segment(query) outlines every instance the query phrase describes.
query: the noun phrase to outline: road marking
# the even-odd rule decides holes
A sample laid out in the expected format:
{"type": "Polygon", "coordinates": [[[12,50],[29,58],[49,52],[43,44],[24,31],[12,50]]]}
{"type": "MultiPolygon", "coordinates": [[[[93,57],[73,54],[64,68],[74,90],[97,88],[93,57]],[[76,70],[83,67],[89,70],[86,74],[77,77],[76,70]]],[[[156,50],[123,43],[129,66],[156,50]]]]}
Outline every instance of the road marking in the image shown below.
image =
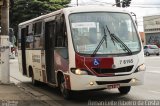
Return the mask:
{"type": "Polygon", "coordinates": [[[146,68],[159,68],[160,70],[160,67],[156,67],[150,66],[146,66],[146,68]]]}
{"type": "Polygon", "coordinates": [[[145,60],[152,60],[152,61],[155,60],[155,61],[157,60],[157,61],[160,61],[160,60],[158,60],[158,59],[160,59],[160,58],[145,58],[145,60]],[[155,60],[155,59],[157,59],[155,60]]]}
{"type": "Polygon", "coordinates": [[[156,93],[160,93],[160,91],[151,91],[151,90],[148,92],[156,93]]]}
{"type": "Polygon", "coordinates": [[[155,73],[160,74],[160,71],[147,71],[145,72],[151,73],[155,73]]]}
{"type": "Polygon", "coordinates": [[[160,58],[160,56],[149,56],[151,57],[145,56],[145,59],[149,59],[160,58]]]}
{"type": "Polygon", "coordinates": [[[145,58],[146,61],[149,61],[147,60],[152,61],[160,61],[159,58],[160,60],[159,56],[158,58],[156,57],[154,58],[145,58]]]}

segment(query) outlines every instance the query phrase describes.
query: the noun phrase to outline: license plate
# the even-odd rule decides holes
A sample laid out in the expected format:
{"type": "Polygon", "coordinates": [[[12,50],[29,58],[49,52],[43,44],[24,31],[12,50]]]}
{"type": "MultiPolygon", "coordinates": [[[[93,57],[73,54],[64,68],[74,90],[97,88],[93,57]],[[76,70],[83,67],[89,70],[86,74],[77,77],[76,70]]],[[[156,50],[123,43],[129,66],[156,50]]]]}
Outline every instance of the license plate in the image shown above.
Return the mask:
{"type": "Polygon", "coordinates": [[[110,89],[119,88],[120,86],[120,84],[113,84],[111,85],[107,85],[107,88],[110,89]]]}

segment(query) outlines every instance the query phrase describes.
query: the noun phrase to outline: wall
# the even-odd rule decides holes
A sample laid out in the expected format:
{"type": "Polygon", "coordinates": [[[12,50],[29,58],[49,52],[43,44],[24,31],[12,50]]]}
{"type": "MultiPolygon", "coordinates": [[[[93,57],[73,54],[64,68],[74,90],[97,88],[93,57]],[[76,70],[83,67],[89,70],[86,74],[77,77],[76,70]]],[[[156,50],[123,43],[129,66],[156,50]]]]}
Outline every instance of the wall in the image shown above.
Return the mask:
{"type": "Polygon", "coordinates": [[[145,43],[143,44],[154,44],[160,47],[160,15],[155,15],[151,16],[147,16],[143,17],[144,30],[145,36],[145,43]]]}

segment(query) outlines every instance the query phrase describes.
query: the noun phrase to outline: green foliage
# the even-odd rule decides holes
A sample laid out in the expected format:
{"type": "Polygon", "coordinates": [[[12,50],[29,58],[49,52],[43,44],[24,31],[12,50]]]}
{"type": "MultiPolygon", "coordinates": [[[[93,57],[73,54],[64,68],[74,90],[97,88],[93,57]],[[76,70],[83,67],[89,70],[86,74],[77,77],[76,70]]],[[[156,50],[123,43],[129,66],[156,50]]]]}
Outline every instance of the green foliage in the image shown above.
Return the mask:
{"type": "Polygon", "coordinates": [[[49,13],[62,8],[65,7],[67,7],[67,4],[69,4],[71,0],[10,0],[15,2],[12,3],[12,6],[10,8],[10,27],[14,28],[16,34],[17,32],[17,30],[18,24],[24,21],[26,21],[33,18],[40,16],[40,15],[49,13]]]}

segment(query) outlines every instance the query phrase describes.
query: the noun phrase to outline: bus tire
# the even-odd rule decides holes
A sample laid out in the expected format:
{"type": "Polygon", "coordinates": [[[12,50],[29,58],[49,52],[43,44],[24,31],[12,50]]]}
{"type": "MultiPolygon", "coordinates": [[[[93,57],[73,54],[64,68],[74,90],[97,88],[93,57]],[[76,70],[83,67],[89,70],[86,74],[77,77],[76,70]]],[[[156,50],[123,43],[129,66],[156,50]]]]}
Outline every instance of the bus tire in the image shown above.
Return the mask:
{"type": "Polygon", "coordinates": [[[121,95],[122,94],[128,94],[131,88],[131,86],[125,86],[127,87],[122,87],[118,88],[118,89],[121,95]]]}
{"type": "Polygon", "coordinates": [[[34,74],[32,77],[32,83],[34,86],[38,86],[39,84],[39,82],[38,81],[34,79],[34,74]]]}
{"type": "Polygon", "coordinates": [[[34,86],[38,86],[38,81],[34,79],[34,75],[32,67],[29,67],[29,70],[32,81],[32,83],[34,86]]]}
{"type": "Polygon", "coordinates": [[[65,80],[63,74],[60,78],[60,86],[59,84],[60,90],[64,98],[64,99],[68,99],[66,100],[71,99],[71,94],[72,96],[71,91],[72,90],[68,90],[65,85],[65,80]]]}

